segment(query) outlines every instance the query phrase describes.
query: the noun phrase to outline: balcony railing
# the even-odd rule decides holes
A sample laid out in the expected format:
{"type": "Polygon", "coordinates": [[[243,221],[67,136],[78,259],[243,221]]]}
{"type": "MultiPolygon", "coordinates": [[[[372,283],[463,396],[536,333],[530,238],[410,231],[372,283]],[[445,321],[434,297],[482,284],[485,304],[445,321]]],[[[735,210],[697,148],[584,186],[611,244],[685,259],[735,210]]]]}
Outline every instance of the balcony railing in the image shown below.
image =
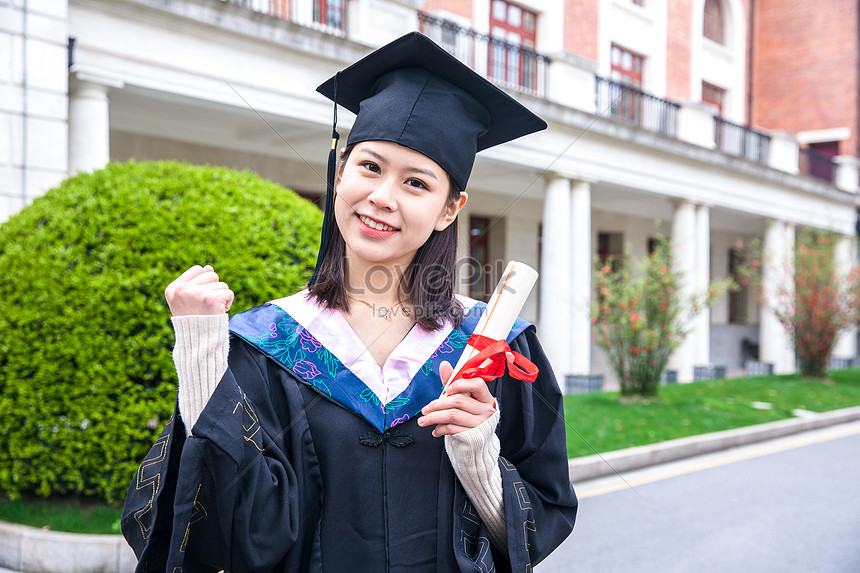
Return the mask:
{"type": "Polygon", "coordinates": [[[542,97],[546,89],[546,76],[549,58],[536,52],[529,48],[486,35],[458,25],[450,21],[419,12],[419,30],[435,41],[450,53],[481,75],[500,85],[542,97]]]}
{"type": "Polygon", "coordinates": [[[596,76],[596,104],[598,113],[645,129],[674,137],[676,134],[679,105],[642,91],[628,84],[619,82],[605,77],[596,76]]]}
{"type": "Polygon", "coordinates": [[[836,168],[836,164],[832,157],[821,153],[811,148],[801,148],[799,154],[799,169],[801,173],[824,180],[831,183],[835,183],[836,168]]]}
{"type": "Polygon", "coordinates": [[[306,0],[301,4],[292,0],[224,0],[230,3],[246,7],[251,10],[304,25],[308,25],[342,33],[346,31],[346,14],[347,0],[306,0]]]}
{"type": "Polygon", "coordinates": [[[769,150],[770,136],[747,127],[730,122],[719,117],[714,117],[714,133],[716,146],[720,151],[762,163],[767,163],[769,150]]]}

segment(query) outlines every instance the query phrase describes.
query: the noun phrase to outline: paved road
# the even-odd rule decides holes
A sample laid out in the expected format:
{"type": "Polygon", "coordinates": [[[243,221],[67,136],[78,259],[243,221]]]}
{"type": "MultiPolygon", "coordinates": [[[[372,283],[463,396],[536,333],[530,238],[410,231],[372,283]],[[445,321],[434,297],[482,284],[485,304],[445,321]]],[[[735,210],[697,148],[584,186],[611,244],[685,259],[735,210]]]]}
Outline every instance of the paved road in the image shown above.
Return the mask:
{"type": "Polygon", "coordinates": [[[540,573],[860,573],[860,423],[851,423],[623,475],[629,486],[617,476],[580,484],[580,512],[574,534],[534,571],[540,573]]]}

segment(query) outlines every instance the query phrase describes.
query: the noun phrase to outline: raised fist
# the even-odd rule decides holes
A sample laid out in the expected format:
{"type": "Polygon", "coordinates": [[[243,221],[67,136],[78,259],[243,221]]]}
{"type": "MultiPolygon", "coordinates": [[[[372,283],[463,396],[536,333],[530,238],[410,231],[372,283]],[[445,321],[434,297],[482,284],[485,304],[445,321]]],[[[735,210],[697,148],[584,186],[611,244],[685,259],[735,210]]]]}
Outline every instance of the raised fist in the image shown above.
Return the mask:
{"type": "Polygon", "coordinates": [[[227,284],[221,281],[210,265],[203,267],[196,265],[186,271],[169,285],[165,291],[165,296],[173,316],[194,315],[215,315],[224,313],[228,311],[234,299],[234,294],[229,288],[227,284]]]}

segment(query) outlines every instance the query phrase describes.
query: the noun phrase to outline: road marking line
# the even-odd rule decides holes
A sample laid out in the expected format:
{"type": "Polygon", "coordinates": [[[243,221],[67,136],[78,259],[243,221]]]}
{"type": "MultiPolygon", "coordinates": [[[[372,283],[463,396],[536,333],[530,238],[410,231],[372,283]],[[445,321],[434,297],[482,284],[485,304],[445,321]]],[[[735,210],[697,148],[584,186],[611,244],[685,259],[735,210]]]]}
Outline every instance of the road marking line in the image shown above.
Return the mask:
{"type": "Polygon", "coordinates": [[[648,468],[632,471],[637,473],[646,471],[645,475],[633,476],[625,475],[626,483],[597,484],[576,489],[577,498],[582,499],[602,495],[682,475],[784,451],[853,435],[860,434],[860,424],[849,424],[815,431],[813,433],[777,438],[771,445],[753,444],[742,446],[738,452],[724,453],[717,452],[700,455],[710,458],[696,462],[694,457],[688,459],[688,464],[681,460],[669,463],[678,466],[659,471],[648,472],[648,468]]]}

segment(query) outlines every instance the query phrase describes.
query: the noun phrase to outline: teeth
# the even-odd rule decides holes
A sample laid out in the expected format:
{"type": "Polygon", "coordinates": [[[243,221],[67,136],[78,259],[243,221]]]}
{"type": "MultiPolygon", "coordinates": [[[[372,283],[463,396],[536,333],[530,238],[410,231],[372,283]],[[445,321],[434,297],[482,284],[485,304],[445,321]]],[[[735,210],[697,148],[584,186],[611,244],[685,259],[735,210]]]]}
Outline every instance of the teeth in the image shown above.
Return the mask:
{"type": "Polygon", "coordinates": [[[393,227],[374,221],[364,216],[359,215],[360,220],[370,227],[377,230],[388,231],[396,231],[397,229],[393,227]]]}

